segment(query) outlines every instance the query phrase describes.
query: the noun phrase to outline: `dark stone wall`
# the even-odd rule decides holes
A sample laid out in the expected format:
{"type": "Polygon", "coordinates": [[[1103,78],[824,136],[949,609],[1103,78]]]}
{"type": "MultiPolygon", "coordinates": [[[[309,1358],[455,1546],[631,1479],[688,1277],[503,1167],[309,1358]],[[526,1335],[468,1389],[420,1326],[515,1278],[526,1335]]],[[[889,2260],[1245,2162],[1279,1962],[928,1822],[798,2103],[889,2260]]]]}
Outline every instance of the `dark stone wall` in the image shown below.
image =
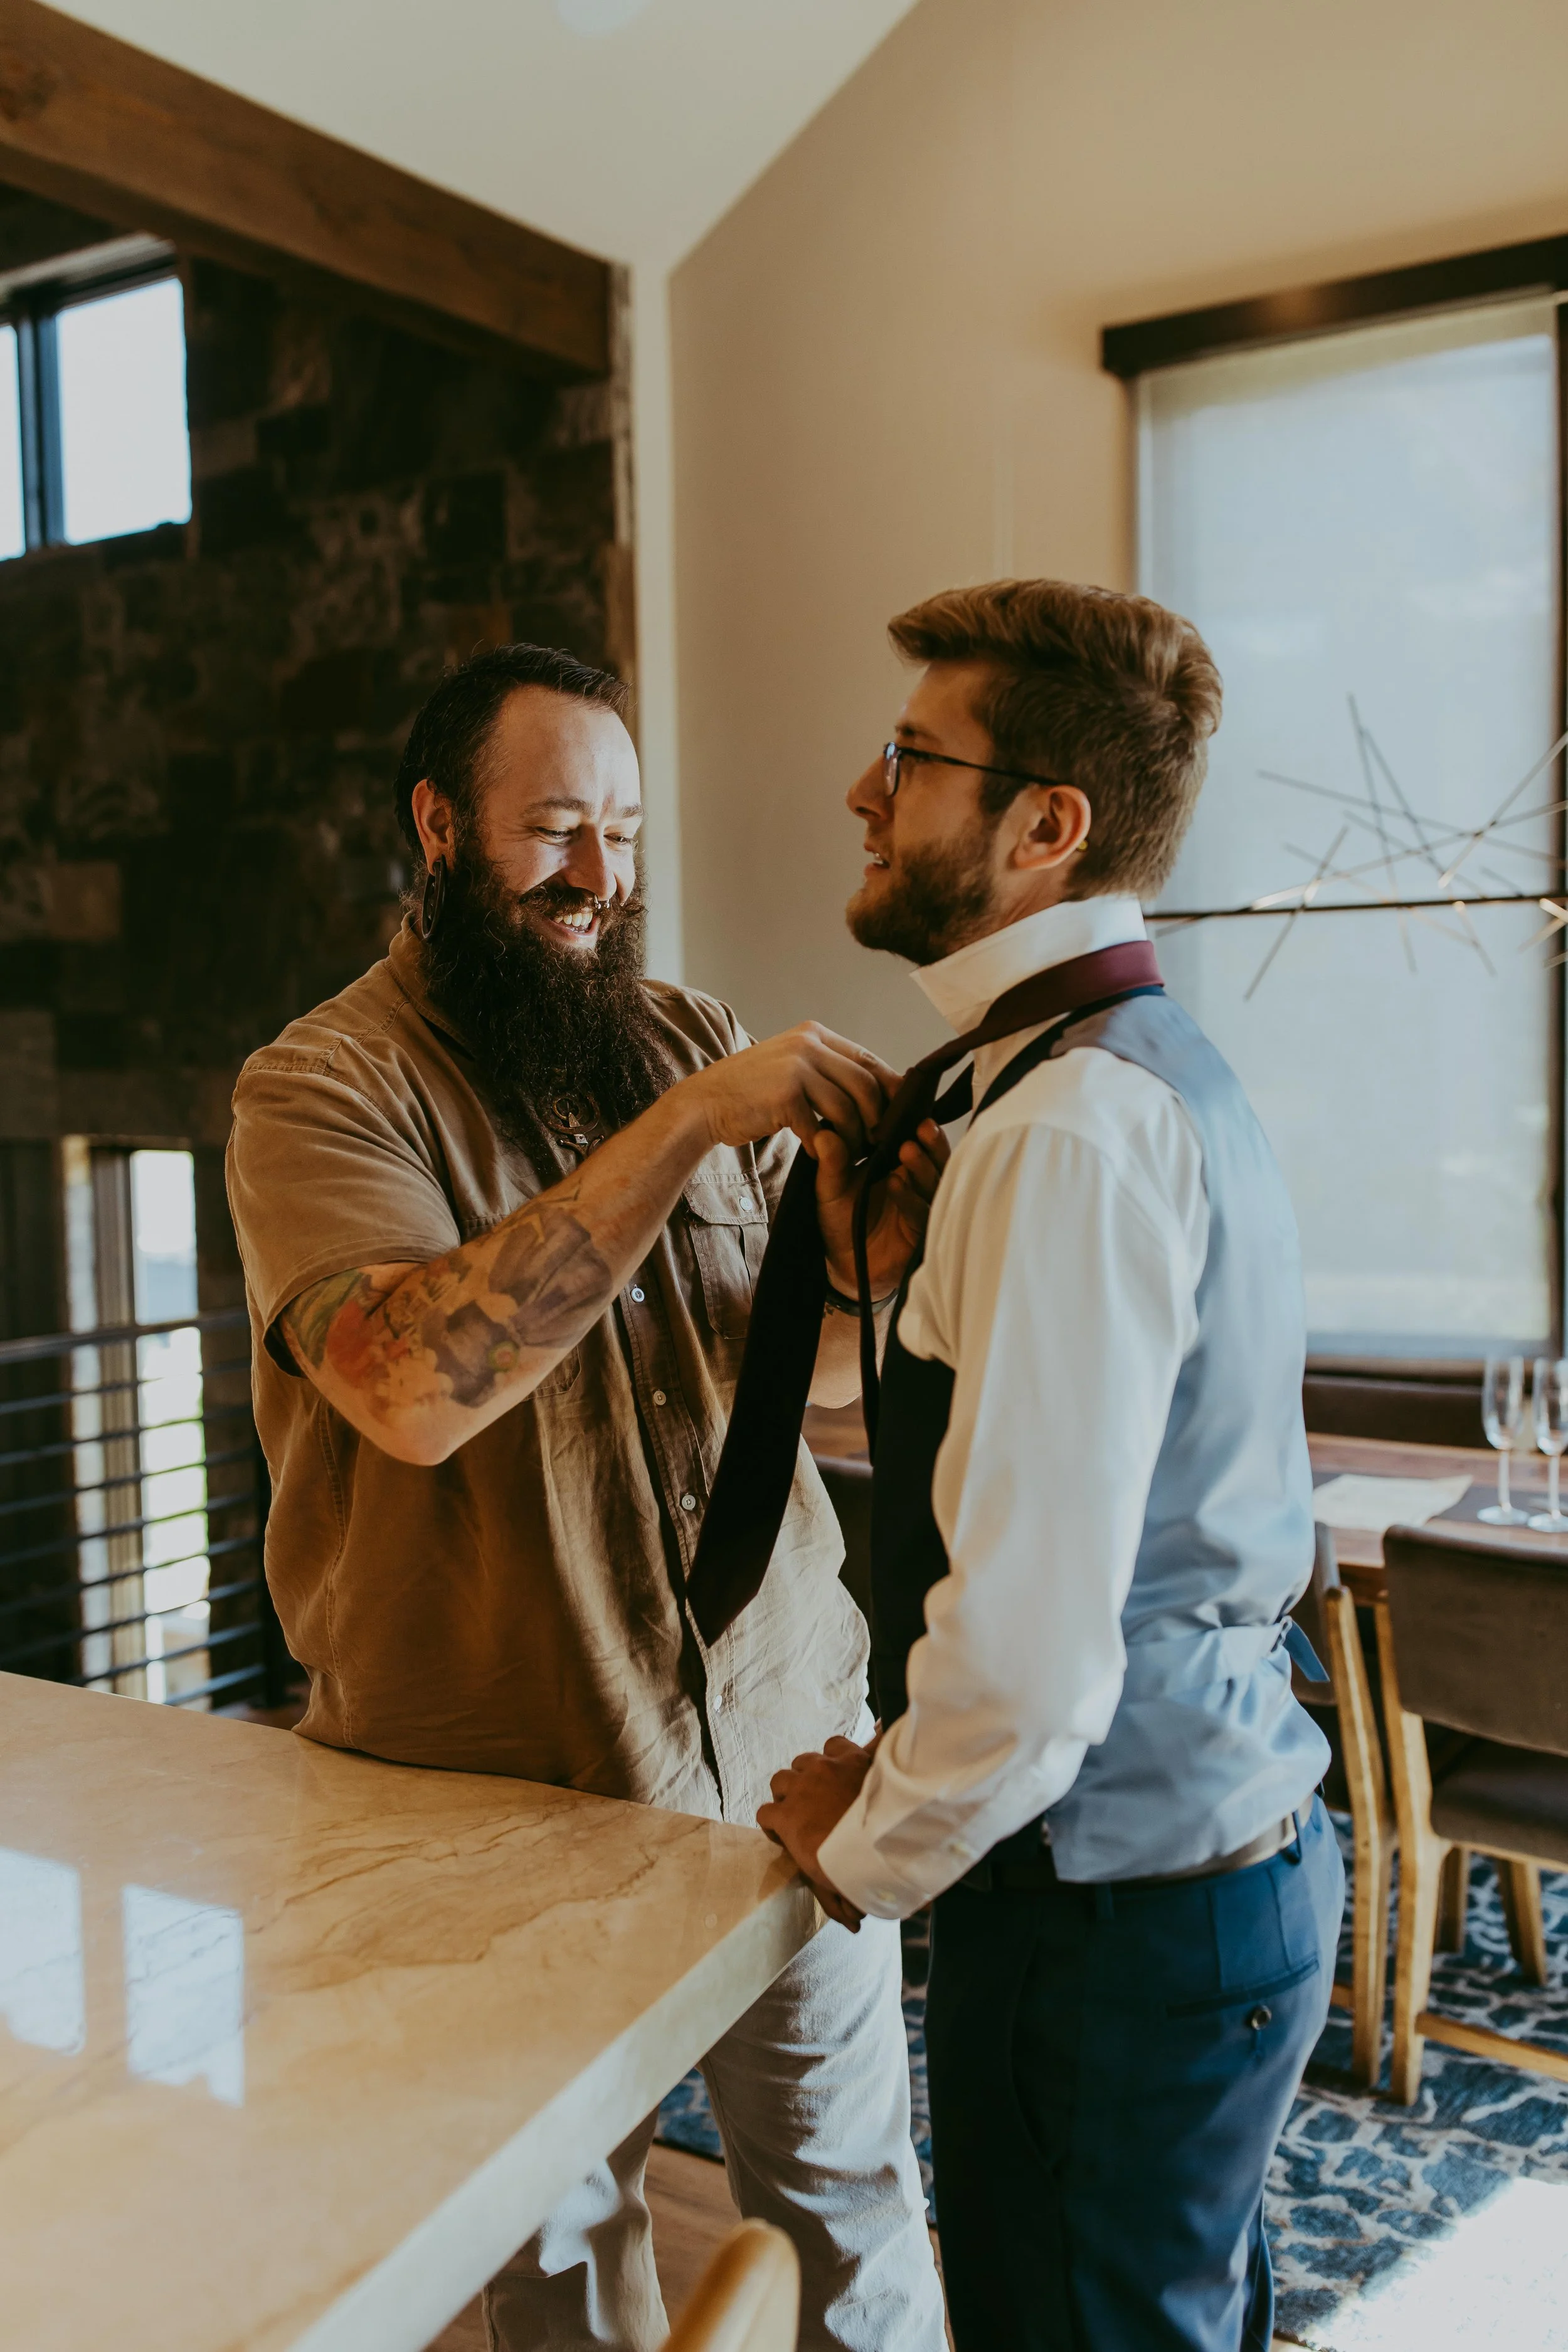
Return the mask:
{"type": "Polygon", "coordinates": [[[606,641],[615,521],[608,387],[552,385],[521,367],[418,341],[341,305],[195,259],[184,266],[195,509],[191,525],[0,563],[0,1143],[66,1134],[221,1147],[234,1075],[245,1054],[375,960],[396,923],[405,858],[390,809],[390,784],[412,715],[448,664],[488,643],[533,637],[625,667],[628,648],[606,641]]]}

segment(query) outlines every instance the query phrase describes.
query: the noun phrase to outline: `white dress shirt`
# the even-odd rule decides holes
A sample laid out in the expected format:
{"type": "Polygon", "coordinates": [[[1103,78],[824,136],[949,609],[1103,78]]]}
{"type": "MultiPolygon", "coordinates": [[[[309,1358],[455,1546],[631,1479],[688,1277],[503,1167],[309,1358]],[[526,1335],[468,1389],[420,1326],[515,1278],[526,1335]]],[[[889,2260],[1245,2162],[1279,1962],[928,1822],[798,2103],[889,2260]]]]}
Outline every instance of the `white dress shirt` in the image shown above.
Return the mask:
{"type": "MultiPolygon", "coordinates": [[[[936,1461],[931,1498],[950,1570],[926,1595],[926,1633],[910,1654],[908,1711],[888,1729],[859,1797],[819,1850],[822,1874],[868,1915],[904,1916],[954,1882],[992,1846],[1066,1795],[1089,1746],[1107,1736],[1126,1666],[1120,1625],[1179,1368],[1198,1335],[1195,1298],[1209,1237],[1201,1146],[1185,1105],[1163,1080],[1104,1050],[1085,1045],[1043,1063],[972,1125],[954,1151],[933,1205],[925,1254],[897,1327],[903,1347],[955,1372],[950,1423],[936,1461]]],[[[975,1024],[1001,993],[1036,972],[1098,949],[1146,936],[1137,900],[1111,896],[1062,903],[977,941],[913,977],[957,1033],[975,1024]]],[[[1043,1024],[975,1055],[974,1099],[1042,1027],[1043,1024]]]]}

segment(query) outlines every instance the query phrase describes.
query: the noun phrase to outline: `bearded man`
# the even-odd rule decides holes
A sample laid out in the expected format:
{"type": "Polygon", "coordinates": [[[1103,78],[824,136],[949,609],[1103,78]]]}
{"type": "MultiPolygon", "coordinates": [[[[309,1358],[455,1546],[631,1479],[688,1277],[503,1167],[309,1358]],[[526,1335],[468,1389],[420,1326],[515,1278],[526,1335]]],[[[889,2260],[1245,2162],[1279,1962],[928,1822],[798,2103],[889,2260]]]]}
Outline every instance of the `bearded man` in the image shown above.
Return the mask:
{"type": "MultiPolygon", "coordinates": [[[[850,1160],[882,1109],[889,1074],[865,1051],[812,1024],[753,1046],[721,1003],[642,977],[637,770],[619,683],[563,654],[520,645],[478,657],[446,679],[415,722],[396,783],[398,818],[426,876],[418,904],[383,961],[247,1061],[236,1091],[228,1182],[253,1318],[256,1412],[273,1481],[267,1571],[290,1648],[310,1675],[306,1736],[410,1764],[504,1773],[751,1824],[779,1757],[868,1726],[865,1624],[837,1580],[843,1548],[826,1493],[803,1451],[772,1567],[751,1606],[711,1643],[700,1635],[685,1592],[748,1326],[752,1286],[796,1140],[811,1154],[833,1281],[813,1394],[840,1403],[858,1392],[850,1160]]],[[[788,2231],[803,2261],[803,2345],[877,2352],[941,2352],[943,2320],[911,2147],[897,1927],[868,1940],[826,1929],[710,2053],[704,2066],[738,2203],[788,2231]]],[[[641,2187],[652,2116],[561,2208],[486,2291],[491,2342],[501,2348],[658,2346],[666,2333],[641,2187]]],[[[879,1200],[873,1243],[879,1296],[897,1289],[937,1177],[932,1159],[916,1148],[879,1200]]]]}

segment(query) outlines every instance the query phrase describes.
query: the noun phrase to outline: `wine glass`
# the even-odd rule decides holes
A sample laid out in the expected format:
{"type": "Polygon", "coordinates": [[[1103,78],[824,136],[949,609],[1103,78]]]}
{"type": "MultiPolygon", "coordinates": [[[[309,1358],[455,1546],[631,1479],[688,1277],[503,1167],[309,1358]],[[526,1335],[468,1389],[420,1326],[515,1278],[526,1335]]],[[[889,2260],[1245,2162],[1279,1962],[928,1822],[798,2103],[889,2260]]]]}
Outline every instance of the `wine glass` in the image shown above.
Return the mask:
{"type": "Polygon", "coordinates": [[[1496,1504],[1480,1509],[1477,1517],[1489,1525],[1515,1526],[1527,1524],[1529,1514],[1511,1505],[1510,1484],[1511,1451],[1520,1444],[1525,1420],[1524,1360],[1522,1355],[1489,1356],[1485,1365],[1482,1397],[1482,1419],[1488,1443],[1500,1453],[1496,1504]]]}
{"type": "Polygon", "coordinates": [[[1528,1523],[1533,1530],[1554,1533],[1568,1533],[1568,1517],[1559,1508],[1559,1479],[1561,1456],[1568,1441],[1568,1359],[1552,1360],[1542,1358],[1535,1360],[1533,1385],[1534,1423],[1537,1444],[1549,1459],[1548,1510],[1531,1517],[1528,1523]]]}

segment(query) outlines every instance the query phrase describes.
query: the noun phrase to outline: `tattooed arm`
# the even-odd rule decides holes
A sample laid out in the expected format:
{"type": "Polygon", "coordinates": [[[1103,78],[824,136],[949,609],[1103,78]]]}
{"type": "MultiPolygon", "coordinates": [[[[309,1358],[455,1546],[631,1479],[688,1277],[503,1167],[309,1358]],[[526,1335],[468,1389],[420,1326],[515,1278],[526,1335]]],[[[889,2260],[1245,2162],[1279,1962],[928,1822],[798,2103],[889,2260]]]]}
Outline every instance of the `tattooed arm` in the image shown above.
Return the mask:
{"type": "Polygon", "coordinates": [[[437,1463],[534,1386],[605,1308],[618,1285],[582,1220],[581,1178],[574,1178],[538,1198],[490,1233],[426,1265],[389,1264],[351,1269],[307,1289],[283,1314],[282,1326],[295,1358],[325,1396],[363,1433],[400,1460],[437,1463]]]}
{"type": "Polygon", "coordinates": [[[282,1327],[300,1367],[353,1426],[395,1459],[436,1465],[525,1396],[597,1320],[651,1248],[697,1162],[715,1145],[752,1142],[788,1127],[813,1150],[822,1121],[858,1150],[895,1076],[862,1049],[810,1023],[721,1061],[682,1081],[560,1183],[536,1197],[491,1231],[426,1265],[377,1264],[349,1270],[313,1286],[284,1310],[282,1327]]]}

